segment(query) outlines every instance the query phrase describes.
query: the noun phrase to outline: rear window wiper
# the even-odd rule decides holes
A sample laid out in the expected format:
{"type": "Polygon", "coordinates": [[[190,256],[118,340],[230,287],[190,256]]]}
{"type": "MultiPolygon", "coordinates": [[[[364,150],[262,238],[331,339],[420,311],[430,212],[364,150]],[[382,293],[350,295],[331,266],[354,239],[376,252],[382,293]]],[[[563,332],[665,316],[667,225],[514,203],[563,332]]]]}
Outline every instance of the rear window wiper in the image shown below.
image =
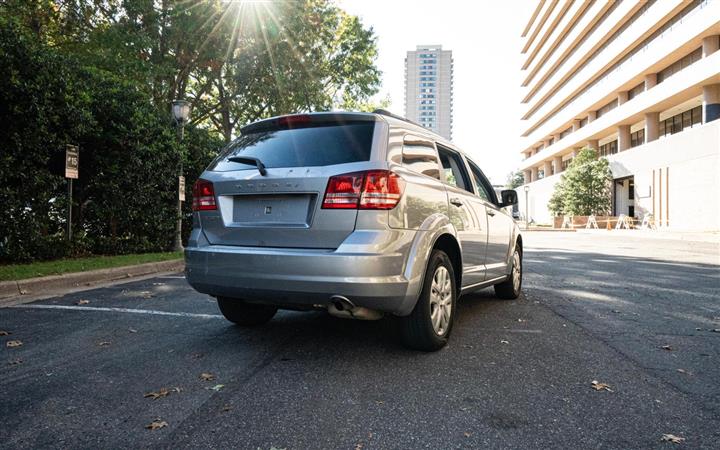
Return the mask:
{"type": "Polygon", "coordinates": [[[255,165],[262,176],[265,176],[267,172],[265,167],[261,160],[257,158],[253,157],[245,156],[234,156],[228,158],[228,161],[235,162],[252,165],[255,165]]]}

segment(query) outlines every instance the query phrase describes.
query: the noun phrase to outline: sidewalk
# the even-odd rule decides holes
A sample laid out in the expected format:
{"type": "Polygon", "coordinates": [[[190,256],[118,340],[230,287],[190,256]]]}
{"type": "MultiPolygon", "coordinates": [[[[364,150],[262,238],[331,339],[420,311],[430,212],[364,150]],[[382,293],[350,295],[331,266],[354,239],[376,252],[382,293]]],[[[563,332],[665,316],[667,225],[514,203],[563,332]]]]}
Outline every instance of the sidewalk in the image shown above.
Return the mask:
{"type": "Polygon", "coordinates": [[[615,230],[597,229],[587,229],[583,228],[576,228],[577,233],[596,234],[601,234],[607,236],[619,236],[636,237],[656,239],[664,239],[713,243],[720,243],[720,232],[701,232],[672,230],[626,229],[615,230]]]}
{"type": "Polygon", "coordinates": [[[184,259],[179,259],[148,263],[129,266],[117,267],[113,268],[71,273],[11,281],[0,282],[0,307],[15,305],[103,286],[133,281],[144,278],[155,276],[159,274],[180,272],[184,270],[184,259]]]}

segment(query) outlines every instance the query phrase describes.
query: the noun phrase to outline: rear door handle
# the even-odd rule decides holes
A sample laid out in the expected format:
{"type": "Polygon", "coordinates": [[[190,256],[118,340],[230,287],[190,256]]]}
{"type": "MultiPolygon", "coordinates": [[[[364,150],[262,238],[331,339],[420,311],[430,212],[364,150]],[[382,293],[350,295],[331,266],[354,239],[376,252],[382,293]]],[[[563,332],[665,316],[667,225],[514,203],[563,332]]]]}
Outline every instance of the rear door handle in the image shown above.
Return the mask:
{"type": "Polygon", "coordinates": [[[454,205],[459,207],[463,205],[463,202],[458,198],[451,198],[450,201],[450,203],[454,205]]]}
{"type": "Polygon", "coordinates": [[[486,209],[487,215],[491,216],[491,217],[495,216],[496,212],[490,209],[486,209]]]}

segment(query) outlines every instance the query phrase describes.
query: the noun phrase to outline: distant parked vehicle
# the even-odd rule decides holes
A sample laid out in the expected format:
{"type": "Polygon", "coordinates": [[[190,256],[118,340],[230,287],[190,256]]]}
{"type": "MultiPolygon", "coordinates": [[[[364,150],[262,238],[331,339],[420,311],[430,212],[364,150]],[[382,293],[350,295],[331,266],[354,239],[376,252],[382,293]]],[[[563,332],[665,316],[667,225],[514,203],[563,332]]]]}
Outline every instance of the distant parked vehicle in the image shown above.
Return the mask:
{"type": "Polygon", "coordinates": [[[520,295],[522,280],[522,237],[506,207],[517,203],[516,191],[506,189],[499,200],[478,165],[445,139],[413,123],[381,110],[374,113],[320,113],[277,117],[245,126],[238,138],[223,151],[196,182],[193,192],[193,229],[185,252],[187,281],[198,291],[217,297],[220,310],[227,319],[245,327],[269,322],[279,308],[298,310],[324,309],[334,316],[361,319],[379,319],[385,314],[399,315],[402,339],[409,347],[432,352],[444,346],[450,336],[459,295],[493,285],[498,298],[515,299],[520,295]]]}

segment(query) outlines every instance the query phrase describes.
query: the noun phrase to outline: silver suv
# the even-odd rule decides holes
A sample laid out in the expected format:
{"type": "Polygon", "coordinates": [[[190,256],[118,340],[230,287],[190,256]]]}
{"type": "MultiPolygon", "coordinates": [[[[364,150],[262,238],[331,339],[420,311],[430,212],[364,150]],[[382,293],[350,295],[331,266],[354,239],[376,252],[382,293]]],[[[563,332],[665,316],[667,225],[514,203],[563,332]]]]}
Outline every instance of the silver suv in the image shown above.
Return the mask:
{"type": "Polygon", "coordinates": [[[322,309],[337,317],[373,320],[388,314],[398,316],[404,342],[412,348],[429,351],[444,347],[450,335],[459,295],[493,285],[498,298],[515,299],[520,293],[522,278],[522,237],[507,208],[517,202],[516,191],[502,191],[500,200],[476,163],[445,139],[405,119],[383,111],[371,113],[320,113],[277,117],[245,126],[238,137],[215,159],[193,187],[193,229],[185,252],[187,280],[197,291],[217,297],[220,310],[229,321],[251,327],[271,320],[278,308],[298,310],[322,309]]]}

